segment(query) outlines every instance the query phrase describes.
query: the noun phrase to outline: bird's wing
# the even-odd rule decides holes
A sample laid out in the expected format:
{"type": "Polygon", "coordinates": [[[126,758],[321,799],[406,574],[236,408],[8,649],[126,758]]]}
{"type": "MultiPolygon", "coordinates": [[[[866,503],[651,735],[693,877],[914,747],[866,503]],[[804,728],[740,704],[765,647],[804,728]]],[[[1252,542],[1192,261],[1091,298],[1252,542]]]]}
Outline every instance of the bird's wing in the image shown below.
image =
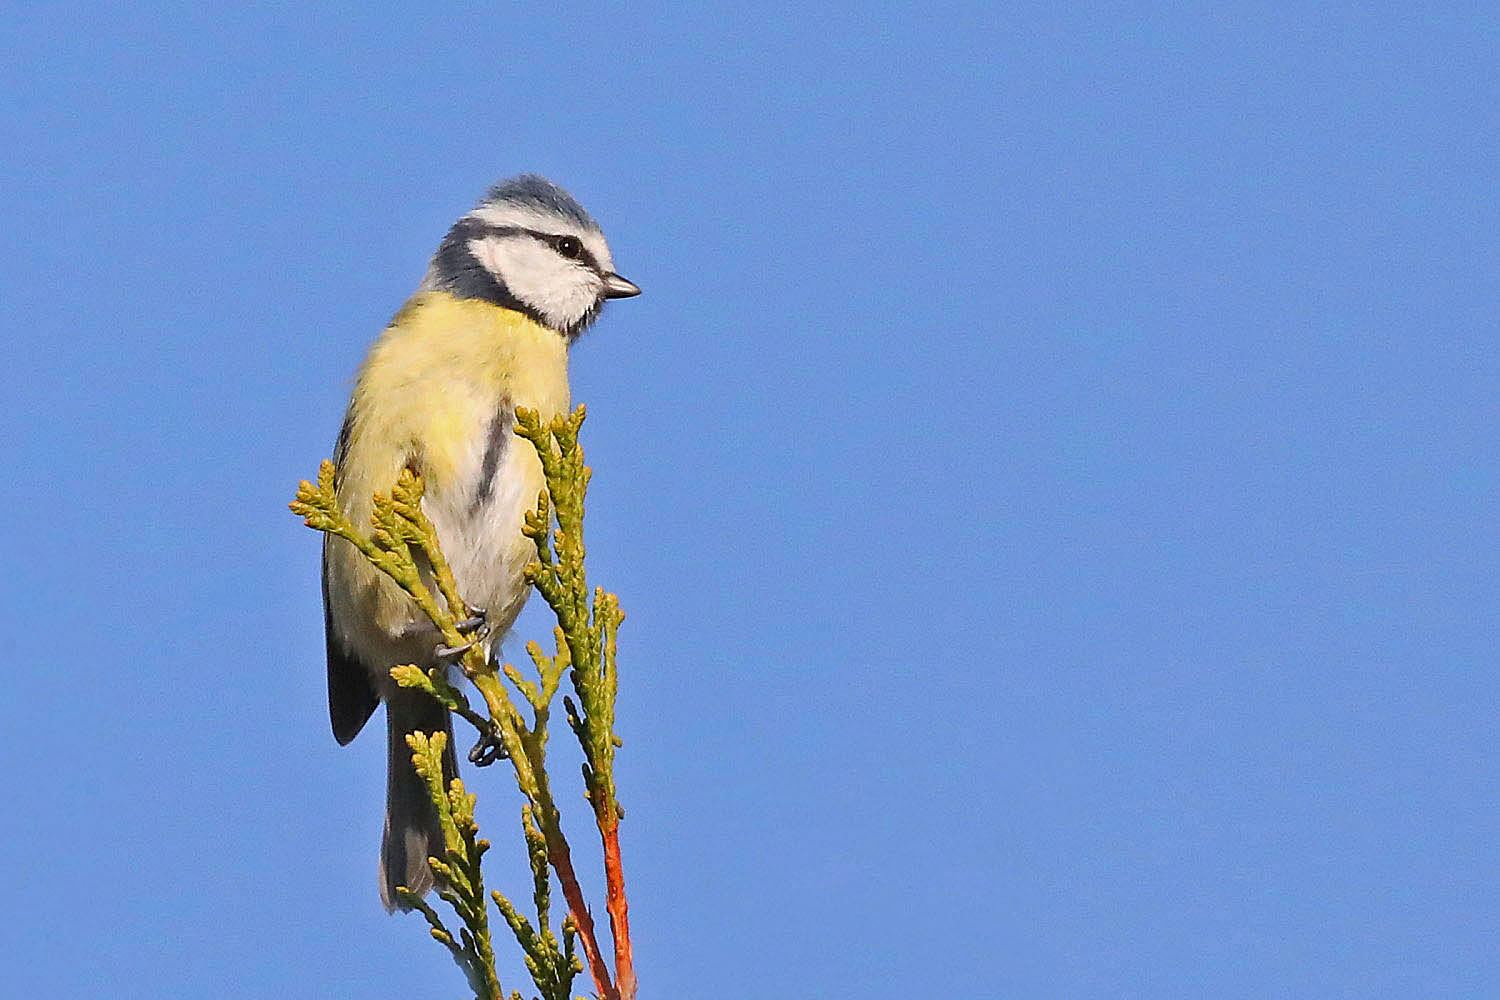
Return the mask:
{"type": "MultiPolygon", "coordinates": [[[[335,538],[325,535],[322,560],[321,585],[324,609],[329,712],[333,733],[339,745],[346,745],[358,734],[379,703],[379,694],[372,681],[370,672],[347,650],[334,629],[329,592],[328,546],[335,538]]],[[[351,420],[347,416],[339,434],[334,457],[336,482],[347,451],[351,420]]]]}
{"type": "Polygon", "coordinates": [[[358,734],[379,703],[379,697],[368,670],[345,648],[335,632],[328,595],[327,557],[325,544],[322,587],[324,604],[329,712],[334,737],[340,745],[346,745],[358,734]]]}

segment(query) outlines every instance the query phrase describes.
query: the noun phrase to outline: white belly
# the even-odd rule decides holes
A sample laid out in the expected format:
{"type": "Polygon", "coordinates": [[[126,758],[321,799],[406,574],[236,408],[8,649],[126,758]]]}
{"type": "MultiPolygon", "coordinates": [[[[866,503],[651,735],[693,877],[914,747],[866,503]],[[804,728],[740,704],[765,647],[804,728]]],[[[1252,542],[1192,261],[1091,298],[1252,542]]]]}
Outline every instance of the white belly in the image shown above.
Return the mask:
{"type": "Polygon", "coordinates": [[[535,544],[521,533],[524,513],[534,508],[545,480],[531,444],[505,430],[509,437],[483,500],[478,502],[487,437],[479,441],[452,489],[429,492],[423,506],[438,533],[443,552],[450,563],[465,602],[487,610],[492,639],[497,641],[515,620],[529,593],[523,569],[535,556],[535,544]]]}

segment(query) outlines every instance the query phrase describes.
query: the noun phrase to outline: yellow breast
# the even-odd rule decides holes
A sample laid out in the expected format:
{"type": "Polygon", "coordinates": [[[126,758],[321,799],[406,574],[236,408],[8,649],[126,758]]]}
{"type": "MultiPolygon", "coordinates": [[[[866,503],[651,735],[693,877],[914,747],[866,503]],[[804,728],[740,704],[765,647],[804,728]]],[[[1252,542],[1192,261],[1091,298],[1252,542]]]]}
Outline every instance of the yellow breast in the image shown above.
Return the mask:
{"type": "Polygon", "coordinates": [[[391,482],[401,469],[394,452],[417,450],[429,485],[441,486],[461,469],[475,435],[483,434],[489,416],[503,397],[513,406],[528,406],[548,415],[568,409],[567,348],[564,338],[517,312],[477,300],[456,299],[444,292],[415,295],[401,310],[373,348],[359,376],[352,404],[351,451],[388,453],[388,462],[347,462],[372,475],[385,474],[391,482]]]}
{"type": "MultiPolygon", "coordinates": [[[[359,374],[350,408],[347,438],[339,464],[338,497],[355,524],[368,524],[371,493],[388,490],[408,463],[427,480],[427,508],[461,583],[470,577],[473,604],[505,597],[514,588],[527,542],[519,533],[521,509],[534,503],[541,480],[540,466],[527,444],[513,436],[506,442],[500,475],[506,484],[480,512],[472,505],[494,429],[495,414],[501,406],[535,408],[546,418],[569,408],[566,339],[519,313],[481,301],[457,299],[443,292],[418,293],[404,306],[373,347],[359,374]]],[[[415,610],[393,585],[353,559],[352,547],[337,545],[330,568],[348,588],[359,616],[373,617],[387,635],[396,634],[415,610]]]]}

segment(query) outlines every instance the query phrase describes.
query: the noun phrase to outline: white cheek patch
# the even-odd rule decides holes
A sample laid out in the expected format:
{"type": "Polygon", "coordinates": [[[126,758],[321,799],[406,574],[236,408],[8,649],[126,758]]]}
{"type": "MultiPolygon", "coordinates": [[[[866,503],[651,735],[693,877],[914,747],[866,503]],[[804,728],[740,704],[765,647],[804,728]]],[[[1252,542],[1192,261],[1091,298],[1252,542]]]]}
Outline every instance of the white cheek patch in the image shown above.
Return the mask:
{"type": "Polygon", "coordinates": [[[505,286],[521,302],[533,309],[555,328],[566,328],[581,321],[596,304],[602,290],[602,281],[591,270],[560,257],[555,251],[531,237],[489,237],[469,242],[469,248],[477,260],[505,286]]]}

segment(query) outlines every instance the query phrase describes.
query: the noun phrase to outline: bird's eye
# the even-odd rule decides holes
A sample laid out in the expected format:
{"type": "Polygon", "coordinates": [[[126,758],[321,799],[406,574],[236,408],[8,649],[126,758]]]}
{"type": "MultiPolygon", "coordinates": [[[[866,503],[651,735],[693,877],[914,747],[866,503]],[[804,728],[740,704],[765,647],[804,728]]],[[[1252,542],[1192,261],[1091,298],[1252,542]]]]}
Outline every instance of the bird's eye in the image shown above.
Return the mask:
{"type": "Polygon", "coordinates": [[[556,239],[555,246],[556,250],[564,257],[575,260],[581,258],[584,249],[580,240],[571,236],[563,236],[556,239]]]}

